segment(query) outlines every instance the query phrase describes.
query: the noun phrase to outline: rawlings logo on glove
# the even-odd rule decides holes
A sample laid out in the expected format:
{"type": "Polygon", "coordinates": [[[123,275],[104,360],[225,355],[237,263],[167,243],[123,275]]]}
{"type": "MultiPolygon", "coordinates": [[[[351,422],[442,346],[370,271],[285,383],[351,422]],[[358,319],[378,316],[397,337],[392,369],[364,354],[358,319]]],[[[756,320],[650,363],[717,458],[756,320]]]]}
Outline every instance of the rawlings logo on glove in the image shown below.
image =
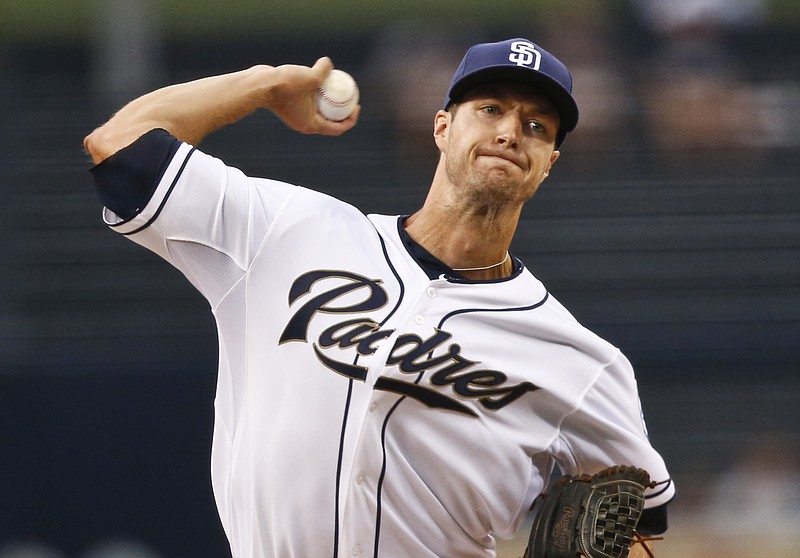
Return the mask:
{"type": "Polygon", "coordinates": [[[533,523],[525,558],[575,558],[581,556],[589,558],[626,558],[633,543],[642,539],[635,530],[644,508],[644,490],[657,484],[650,481],[649,474],[642,469],[628,466],[614,466],[593,475],[563,476],[554,486],[548,494],[542,496],[538,512],[533,523]]]}

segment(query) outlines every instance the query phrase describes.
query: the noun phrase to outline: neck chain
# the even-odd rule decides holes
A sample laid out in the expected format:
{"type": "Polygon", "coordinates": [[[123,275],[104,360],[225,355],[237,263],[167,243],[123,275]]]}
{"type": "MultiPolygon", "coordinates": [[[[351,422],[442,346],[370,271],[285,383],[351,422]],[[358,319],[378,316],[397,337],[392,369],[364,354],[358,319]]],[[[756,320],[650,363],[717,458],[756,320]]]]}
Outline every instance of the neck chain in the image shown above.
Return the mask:
{"type": "Polygon", "coordinates": [[[503,265],[509,258],[509,253],[510,252],[506,251],[504,258],[500,261],[494,264],[482,267],[462,268],[452,268],[452,270],[457,272],[474,271],[479,271],[491,269],[503,265]]]}

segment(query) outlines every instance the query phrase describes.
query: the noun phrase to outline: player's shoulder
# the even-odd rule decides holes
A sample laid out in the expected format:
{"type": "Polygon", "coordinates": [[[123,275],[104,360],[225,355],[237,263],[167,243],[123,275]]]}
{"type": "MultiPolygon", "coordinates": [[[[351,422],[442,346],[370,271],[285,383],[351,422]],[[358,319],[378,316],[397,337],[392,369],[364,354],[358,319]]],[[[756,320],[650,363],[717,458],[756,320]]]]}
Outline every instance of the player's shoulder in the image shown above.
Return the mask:
{"type": "MultiPolygon", "coordinates": [[[[565,343],[574,347],[579,348],[585,353],[595,355],[598,359],[608,361],[615,360],[620,354],[620,349],[608,340],[602,337],[588,326],[560,301],[557,295],[548,290],[546,298],[537,317],[540,321],[546,323],[546,328],[553,341],[565,343]]],[[[540,281],[531,275],[533,281],[544,289],[547,289],[540,281]]]]}
{"type": "Polygon", "coordinates": [[[292,195],[293,202],[301,204],[307,213],[313,214],[321,212],[323,217],[337,217],[346,215],[352,218],[357,217],[366,220],[366,216],[362,211],[352,204],[323,191],[315,189],[305,185],[279,181],[266,178],[252,178],[252,182],[258,187],[267,187],[271,189],[280,189],[292,195]]]}
{"type": "MultiPolygon", "coordinates": [[[[364,217],[363,213],[353,205],[321,190],[288,179],[254,176],[245,170],[198,149],[193,149],[190,162],[186,156],[189,170],[185,172],[195,175],[216,174],[215,181],[220,183],[224,188],[242,191],[249,191],[248,196],[252,195],[263,203],[274,207],[276,200],[288,202],[290,206],[294,204],[301,204],[304,209],[293,212],[297,216],[304,214],[318,217],[347,214],[352,217],[358,215],[364,217]]],[[[172,165],[179,166],[185,163],[180,160],[173,160],[172,165]]]]}
{"type": "Polygon", "coordinates": [[[403,217],[396,215],[390,215],[369,213],[367,217],[377,230],[379,230],[382,234],[390,236],[399,236],[399,229],[400,225],[399,220],[403,217]]]}

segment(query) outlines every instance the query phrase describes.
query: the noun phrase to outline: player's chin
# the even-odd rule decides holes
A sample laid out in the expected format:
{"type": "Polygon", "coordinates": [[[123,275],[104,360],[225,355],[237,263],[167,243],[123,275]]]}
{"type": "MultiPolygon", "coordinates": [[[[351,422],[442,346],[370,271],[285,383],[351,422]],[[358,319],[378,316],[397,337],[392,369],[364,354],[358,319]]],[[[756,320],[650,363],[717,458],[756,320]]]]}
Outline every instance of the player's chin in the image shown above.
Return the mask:
{"type": "Polygon", "coordinates": [[[486,181],[488,185],[487,189],[493,191],[498,201],[501,199],[508,203],[513,204],[525,203],[534,196],[538,188],[538,184],[531,180],[526,176],[495,175],[486,181]]]}
{"type": "Polygon", "coordinates": [[[498,166],[492,166],[485,168],[479,173],[484,183],[488,186],[498,188],[516,190],[525,183],[526,177],[520,168],[514,165],[502,165],[498,166]]]}
{"type": "Polygon", "coordinates": [[[523,186],[519,181],[506,176],[498,175],[494,174],[489,176],[485,175],[473,177],[470,182],[471,188],[467,189],[475,196],[473,200],[476,203],[486,203],[492,205],[506,205],[518,201],[520,197],[520,191],[523,186]]]}

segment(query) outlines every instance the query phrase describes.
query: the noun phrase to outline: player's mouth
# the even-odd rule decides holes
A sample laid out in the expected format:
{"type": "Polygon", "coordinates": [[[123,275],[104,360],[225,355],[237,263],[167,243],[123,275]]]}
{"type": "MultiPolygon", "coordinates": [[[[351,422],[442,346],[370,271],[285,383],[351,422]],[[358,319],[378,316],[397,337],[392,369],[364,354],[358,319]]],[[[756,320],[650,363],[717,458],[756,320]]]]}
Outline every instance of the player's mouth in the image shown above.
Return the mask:
{"type": "Polygon", "coordinates": [[[504,150],[492,148],[482,148],[477,151],[477,157],[492,157],[501,159],[510,162],[524,171],[526,167],[524,159],[515,153],[508,150],[504,150]]]}

